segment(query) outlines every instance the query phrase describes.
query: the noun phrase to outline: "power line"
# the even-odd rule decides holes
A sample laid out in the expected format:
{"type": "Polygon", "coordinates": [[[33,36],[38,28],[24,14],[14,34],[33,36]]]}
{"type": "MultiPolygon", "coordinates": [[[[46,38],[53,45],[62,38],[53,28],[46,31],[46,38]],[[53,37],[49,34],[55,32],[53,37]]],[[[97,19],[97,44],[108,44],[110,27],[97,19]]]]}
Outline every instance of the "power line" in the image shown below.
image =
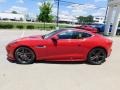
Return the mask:
{"type": "Polygon", "coordinates": [[[83,5],[85,4],[83,4],[72,2],[61,0],[53,0],[55,1],[59,2],[57,1],[61,2],[71,4],[83,5]]]}
{"type": "Polygon", "coordinates": [[[85,4],[80,4],[72,2],[70,2],[62,0],[55,0],[53,1],[57,1],[57,28],[59,25],[59,14],[60,2],[61,2],[72,4],[83,5],[85,4]]]}
{"type": "MultiPolygon", "coordinates": [[[[73,4],[80,6],[86,5],[87,4],[83,4],[72,2],[62,0],[53,0],[58,2],[59,1],[59,3],[63,3],[61,2],[68,4],[72,4],[75,5],[73,4]]],[[[106,7],[96,7],[93,9],[97,9],[104,8],[106,7]]],[[[62,6],[64,5],[62,4],[61,4],[62,6]]]]}

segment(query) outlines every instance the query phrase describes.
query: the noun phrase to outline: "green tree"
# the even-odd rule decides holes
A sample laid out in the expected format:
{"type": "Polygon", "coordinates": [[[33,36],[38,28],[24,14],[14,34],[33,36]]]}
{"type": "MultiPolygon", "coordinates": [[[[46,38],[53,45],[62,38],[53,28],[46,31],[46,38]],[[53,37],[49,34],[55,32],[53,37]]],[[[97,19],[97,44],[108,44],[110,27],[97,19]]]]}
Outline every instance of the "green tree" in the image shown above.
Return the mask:
{"type": "Polygon", "coordinates": [[[52,6],[50,2],[46,1],[48,2],[44,2],[40,7],[40,13],[38,17],[38,21],[47,22],[52,22],[53,18],[53,16],[51,14],[52,10],[52,6]]]}
{"type": "Polygon", "coordinates": [[[87,16],[86,17],[84,16],[80,16],[77,18],[79,23],[82,24],[88,24],[93,23],[94,19],[93,21],[93,16],[91,15],[87,16]]]}
{"type": "Polygon", "coordinates": [[[90,15],[88,16],[87,17],[87,22],[92,23],[93,23],[94,19],[93,21],[93,17],[94,16],[90,15]]]}
{"type": "Polygon", "coordinates": [[[84,16],[80,16],[77,18],[79,23],[82,24],[84,24],[85,20],[85,17],[84,16]]]}

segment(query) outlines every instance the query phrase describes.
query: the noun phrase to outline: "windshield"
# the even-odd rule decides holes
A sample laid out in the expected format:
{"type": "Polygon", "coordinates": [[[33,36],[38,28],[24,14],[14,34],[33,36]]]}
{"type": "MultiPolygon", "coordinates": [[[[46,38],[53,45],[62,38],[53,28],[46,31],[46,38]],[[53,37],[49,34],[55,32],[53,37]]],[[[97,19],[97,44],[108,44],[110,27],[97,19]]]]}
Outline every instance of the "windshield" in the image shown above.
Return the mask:
{"type": "Polygon", "coordinates": [[[48,34],[44,35],[44,39],[46,39],[56,34],[61,31],[63,30],[56,30],[48,34]]]}

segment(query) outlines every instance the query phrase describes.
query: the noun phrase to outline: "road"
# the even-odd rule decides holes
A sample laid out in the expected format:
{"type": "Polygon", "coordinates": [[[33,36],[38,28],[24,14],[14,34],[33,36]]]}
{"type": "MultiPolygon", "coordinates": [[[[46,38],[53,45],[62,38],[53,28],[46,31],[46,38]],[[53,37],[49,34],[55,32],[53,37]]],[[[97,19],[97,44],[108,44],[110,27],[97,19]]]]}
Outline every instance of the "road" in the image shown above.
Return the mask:
{"type": "Polygon", "coordinates": [[[31,65],[21,65],[13,63],[10,63],[6,58],[6,54],[5,47],[7,43],[22,36],[36,35],[48,33],[48,32],[36,30],[28,30],[24,32],[21,30],[0,30],[0,90],[119,90],[120,88],[120,58],[119,60],[120,52],[120,37],[114,37],[112,38],[114,42],[113,45],[113,50],[111,55],[104,64],[100,65],[89,65],[85,63],[72,63],[74,64],[68,63],[46,63],[48,62],[35,63],[31,65]]]}

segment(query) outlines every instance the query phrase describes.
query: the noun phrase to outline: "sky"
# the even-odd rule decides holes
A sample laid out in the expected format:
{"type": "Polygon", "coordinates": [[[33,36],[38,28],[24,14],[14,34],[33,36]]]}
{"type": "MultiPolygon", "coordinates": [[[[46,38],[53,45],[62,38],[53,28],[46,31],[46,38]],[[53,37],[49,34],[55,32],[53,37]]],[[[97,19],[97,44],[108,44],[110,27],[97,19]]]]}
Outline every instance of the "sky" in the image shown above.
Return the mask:
{"type": "MultiPolygon", "coordinates": [[[[107,0],[61,0],[61,1],[65,1],[79,3],[79,4],[64,3],[62,2],[60,4],[60,16],[64,16],[62,17],[68,16],[70,17],[75,16],[73,17],[84,16],[90,15],[97,16],[104,16],[106,11],[107,4],[107,0]],[[78,5],[80,4],[84,4],[82,5],[78,5]]],[[[39,6],[41,6],[42,2],[46,0],[0,0],[0,12],[6,12],[17,11],[21,13],[30,13],[30,14],[35,16],[39,14],[40,10],[39,12],[39,6]]],[[[52,12],[53,15],[56,15],[57,8],[57,4],[54,0],[50,0],[53,5],[52,12]]]]}

